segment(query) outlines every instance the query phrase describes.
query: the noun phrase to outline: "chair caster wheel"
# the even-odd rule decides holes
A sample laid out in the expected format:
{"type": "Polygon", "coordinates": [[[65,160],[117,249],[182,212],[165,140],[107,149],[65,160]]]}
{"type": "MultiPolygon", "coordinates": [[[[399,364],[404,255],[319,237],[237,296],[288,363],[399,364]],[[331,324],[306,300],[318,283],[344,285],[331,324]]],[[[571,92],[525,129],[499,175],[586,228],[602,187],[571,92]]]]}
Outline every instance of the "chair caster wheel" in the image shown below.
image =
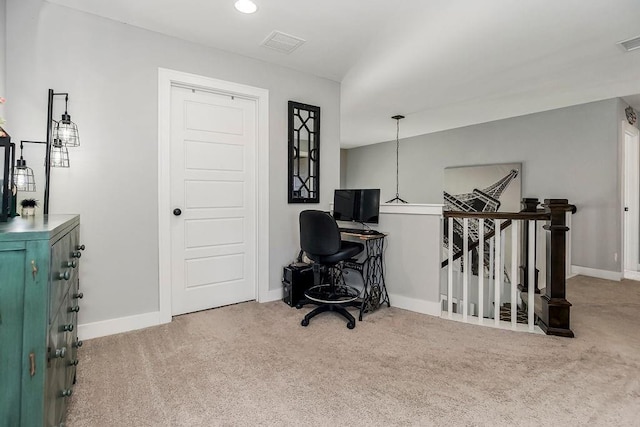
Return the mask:
{"type": "Polygon", "coordinates": [[[347,324],[347,328],[350,329],[354,329],[355,327],[355,323],[353,322],[348,322],[347,324]]]}
{"type": "Polygon", "coordinates": [[[309,321],[307,319],[303,319],[301,322],[301,324],[304,328],[305,327],[309,325],[309,321]]]}
{"type": "Polygon", "coordinates": [[[295,308],[299,310],[300,309],[303,307],[301,304],[296,304],[295,308]]]}

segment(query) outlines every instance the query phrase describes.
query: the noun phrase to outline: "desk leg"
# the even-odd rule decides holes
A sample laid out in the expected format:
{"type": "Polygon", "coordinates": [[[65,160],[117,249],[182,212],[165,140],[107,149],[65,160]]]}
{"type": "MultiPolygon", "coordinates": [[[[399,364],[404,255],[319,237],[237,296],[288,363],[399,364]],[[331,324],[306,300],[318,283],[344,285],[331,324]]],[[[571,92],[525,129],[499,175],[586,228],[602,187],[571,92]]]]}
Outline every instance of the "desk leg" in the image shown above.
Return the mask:
{"type": "Polygon", "coordinates": [[[386,288],[384,276],[384,265],[383,261],[384,243],[384,238],[366,240],[367,259],[362,263],[361,275],[363,275],[364,289],[363,301],[360,310],[359,320],[362,320],[363,313],[376,310],[381,305],[386,302],[388,307],[390,307],[390,300],[386,288]]]}

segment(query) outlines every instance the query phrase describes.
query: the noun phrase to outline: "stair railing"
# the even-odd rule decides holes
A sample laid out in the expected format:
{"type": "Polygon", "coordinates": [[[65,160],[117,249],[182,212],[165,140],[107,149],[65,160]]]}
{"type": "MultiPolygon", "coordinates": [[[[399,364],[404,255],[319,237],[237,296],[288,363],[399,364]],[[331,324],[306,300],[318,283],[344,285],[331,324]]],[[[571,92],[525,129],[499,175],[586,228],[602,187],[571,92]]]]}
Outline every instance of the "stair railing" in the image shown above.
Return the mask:
{"type": "Polygon", "coordinates": [[[540,210],[537,199],[524,199],[522,212],[469,212],[447,211],[443,212],[446,233],[444,237],[449,247],[441,267],[447,269],[446,289],[443,297],[443,317],[460,320],[464,322],[534,332],[536,323],[547,335],[573,336],[570,326],[570,304],[566,299],[566,234],[569,229],[566,223],[567,212],[575,213],[575,206],[568,204],[567,199],[546,199],[540,210]],[[538,280],[536,237],[537,221],[544,221],[546,233],[546,282],[545,293],[540,299],[540,311],[534,311],[538,280]],[[507,242],[507,229],[511,229],[510,242],[507,242]],[[526,327],[521,323],[526,309],[526,327]],[[503,294],[507,295],[504,299],[508,304],[502,305],[503,294]],[[505,264],[510,254],[510,265],[505,264]],[[511,249],[506,253],[507,245],[511,249]],[[487,304],[493,304],[492,310],[487,304]]]}

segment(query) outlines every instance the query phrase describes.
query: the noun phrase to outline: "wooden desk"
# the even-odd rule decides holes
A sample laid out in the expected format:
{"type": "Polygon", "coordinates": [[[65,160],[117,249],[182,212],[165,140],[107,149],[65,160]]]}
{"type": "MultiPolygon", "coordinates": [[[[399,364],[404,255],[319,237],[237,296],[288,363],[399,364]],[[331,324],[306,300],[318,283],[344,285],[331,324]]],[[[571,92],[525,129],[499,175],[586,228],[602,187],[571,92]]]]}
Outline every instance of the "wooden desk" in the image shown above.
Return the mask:
{"type": "Polygon", "coordinates": [[[390,307],[390,300],[386,288],[384,274],[384,241],[387,234],[383,233],[377,234],[366,234],[353,232],[341,232],[342,237],[349,237],[361,240],[365,247],[365,258],[363,261],[351,260],[344,261],[344,267],[358,271],[362,276],[364,285],[363,294],[360,308],[359,319],[361,322],[363,313],[371,312],[377,309],[385,303],[390,307]]]}

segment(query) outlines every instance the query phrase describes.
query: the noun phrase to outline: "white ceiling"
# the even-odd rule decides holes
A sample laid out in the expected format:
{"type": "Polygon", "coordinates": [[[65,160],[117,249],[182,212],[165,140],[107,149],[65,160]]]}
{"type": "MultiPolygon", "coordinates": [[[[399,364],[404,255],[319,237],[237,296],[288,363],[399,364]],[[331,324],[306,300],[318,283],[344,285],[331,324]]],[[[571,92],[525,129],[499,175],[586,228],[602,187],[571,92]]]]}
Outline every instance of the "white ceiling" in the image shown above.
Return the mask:
{"type": "Polygon", "coordinates": [[[640,109],[640,96],[628,96],[640,93],[640,49],[626,54],[616,42],[640,35],[640,1],[634,0],[256,0],[258,11],[251,16],[236,12],[231,0],[48,0],[55,3],[205,45],[274,63],[341,82],[341,143],[345,148],[395,139],[396,125],[391,116],[402,113],[407,118],[400,123],[400,138],[619,96],[640,109]],[[289,55],[259,45],[274,29],[305,39],[306,43],[289,55]]]}

